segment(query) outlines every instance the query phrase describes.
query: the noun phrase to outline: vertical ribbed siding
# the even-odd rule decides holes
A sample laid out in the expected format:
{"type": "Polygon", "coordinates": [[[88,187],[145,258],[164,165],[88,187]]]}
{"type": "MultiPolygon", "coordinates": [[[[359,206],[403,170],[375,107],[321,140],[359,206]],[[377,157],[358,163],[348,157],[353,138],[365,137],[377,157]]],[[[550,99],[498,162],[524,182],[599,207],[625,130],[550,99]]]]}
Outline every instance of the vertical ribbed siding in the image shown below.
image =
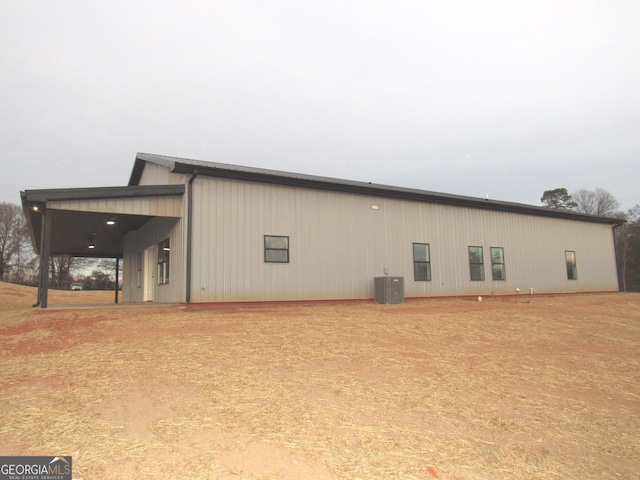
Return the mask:
{"type": "Polygon", "coordinates": [[[373,298],[373,277],[384,275],[385,267],[391,276],[405,276],[405,296],[418,296],[515,293],[516,288],[546,292],[617,290],[617,285],[611,228],[607,225],[366,196],[201,177],[194,182],[193,302],[373,298]],[[282,235],[290,238],[290,264],[265,264],[263,256],[263,235],[282,235]],[[412,242],[430,243],[432,282],[414,282],[412,242]],[[468,250],[469,245],[482,246],[484,253],[485,282],[470,281],[468,250]],[[504,247],[506,281],[492,281],[490,247],[504,247]],[[575,250],[578,261],[578,281],[567,281],[564,259],[564,250],[575,250]]]}
{"type": "Polygon", "coordinates": [[[181,196],[165,197],[144,197],[121,199],[67,200],[69,201],[55,201],[49,202],[48,208],[54,209],[93,212],[102,212],[112,214],[139,215],[178,217],[182,215],[183,201],[181,196]]]}
{"type": "MultiPolygon", "coordinates": [[[[137,258],[138,252],[142,253],[145,262],[145,250],[152,249],[153,254],[151,257],[152,271],[156,273],[157,251],[157,244],[165,239],[170,238],[170,276],[168,284],[158,285],[156,277],[146,280],[151,282],[153,302],[185,302],[185,271],[184,267],[185,247],[183,227],[184,223],[181,219],[156,217],[152,219],[137,231],[128,233],[125,237],[123,268],[123,301],[128,302],[142,302],[144,297],[144,280],[139,288],[137,284],[137,258]]],[[[143,264],[143,275],[147,270],[143,264]]]]}
{"type": "Polygon", "coordinates": [[[179,184],[184,183],[184,175],[171,173],[167,167],[166,167],[149,162],[145,162],[145,165],[139,181],[137,185],[156,185],[179,184]]]}

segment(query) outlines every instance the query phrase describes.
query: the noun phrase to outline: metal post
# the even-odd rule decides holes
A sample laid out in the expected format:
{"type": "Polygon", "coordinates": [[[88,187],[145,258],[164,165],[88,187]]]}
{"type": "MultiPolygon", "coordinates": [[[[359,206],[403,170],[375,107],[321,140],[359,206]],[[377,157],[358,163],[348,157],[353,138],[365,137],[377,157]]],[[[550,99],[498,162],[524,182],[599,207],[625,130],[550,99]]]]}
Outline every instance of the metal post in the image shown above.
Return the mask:
{"type": "Polygon", "coordinates": [[[116,257],[115,274],[115,304],[118,304],[119,282],[119,259],[120,258],[116,257]]]}
{"type": "Polygon", "coordinates": [[[52,222],[52,213],[50,209],[45,208],[42,218],[43,226],[42,224],[41,261],[40,277],[41,291],[41,308],[45,309],[48,308],[48,298],[49,266],[51,246],[52,222]]]}

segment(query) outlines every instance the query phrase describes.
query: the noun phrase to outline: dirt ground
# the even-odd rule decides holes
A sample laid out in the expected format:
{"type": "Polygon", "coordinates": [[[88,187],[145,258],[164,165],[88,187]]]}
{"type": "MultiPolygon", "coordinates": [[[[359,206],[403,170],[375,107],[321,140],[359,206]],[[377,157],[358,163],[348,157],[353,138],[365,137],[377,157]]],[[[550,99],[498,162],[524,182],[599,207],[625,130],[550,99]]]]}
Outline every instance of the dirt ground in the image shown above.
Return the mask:
{"type": "MultiPolygon", "coordinates": [[[[110,308],[32,309],[35,290],[0,282],[0,455],[72,455],[75,479],[287,479],[640,479],[640,294],[486,297],[482,303],[469,299],[440,299],[413,301],[400,305],[379,305],[369,302],[342,304],[187,306],[122,306],[110,308]]],[[[111,292],[51,292],[50,305],[113,302],[111,292]]]]}

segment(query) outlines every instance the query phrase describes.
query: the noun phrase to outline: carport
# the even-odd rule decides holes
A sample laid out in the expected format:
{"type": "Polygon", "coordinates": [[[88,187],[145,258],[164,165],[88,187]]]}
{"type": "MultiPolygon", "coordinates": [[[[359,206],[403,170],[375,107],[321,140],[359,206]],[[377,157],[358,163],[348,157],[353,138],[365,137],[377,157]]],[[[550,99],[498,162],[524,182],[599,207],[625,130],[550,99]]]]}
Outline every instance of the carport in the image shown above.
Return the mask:
{"type": "Polygon", "coordinates": [[[119,259],[123,257],[124,237],[129,232],[138,230],[151,219],[157,217],[181,217],[183,208],[182,201],[185,190],[185,184],[171,185],[31,190],[21,191],[22,205],[34,250],[39,256],[40,270],[37,301],[34,307],[48,308],[48,282],[50,257],[65,255],[76,257],[107,258],[116,259],[115,304],[118,300],[118,281],[119,259]]]}

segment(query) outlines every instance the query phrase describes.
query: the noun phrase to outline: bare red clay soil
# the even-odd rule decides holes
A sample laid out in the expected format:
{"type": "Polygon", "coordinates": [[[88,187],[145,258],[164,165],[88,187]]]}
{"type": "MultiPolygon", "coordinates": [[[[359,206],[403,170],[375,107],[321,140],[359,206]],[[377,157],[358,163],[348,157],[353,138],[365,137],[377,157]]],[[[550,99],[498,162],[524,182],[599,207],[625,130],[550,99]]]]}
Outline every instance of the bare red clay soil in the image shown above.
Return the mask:
{"type": "MultiPolygon", "coordinates": [[[[0,282],[0,455],[72,455],[74,478],[79,479],[484,479],[640,479],[640,294],[604,294],[486,298],[482,303],[466,298],[412,301],[401,305],[379,305],[369,302],[330,305],[124,306],[110,308],[32,309],[36,291],[0,282]]],[[[52,292],[51,305],[113,302],[112,292],[52,292]]]]}

